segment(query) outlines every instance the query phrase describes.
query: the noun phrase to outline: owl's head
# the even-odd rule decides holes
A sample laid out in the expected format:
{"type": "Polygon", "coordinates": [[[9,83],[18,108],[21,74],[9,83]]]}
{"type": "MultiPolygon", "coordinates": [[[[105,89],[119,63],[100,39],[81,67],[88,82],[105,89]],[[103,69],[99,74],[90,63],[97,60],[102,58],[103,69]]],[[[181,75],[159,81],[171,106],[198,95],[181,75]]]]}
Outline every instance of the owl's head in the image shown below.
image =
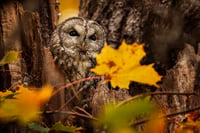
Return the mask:
{"type": "Polygon", "coordinates": [[[96,53],[100,52],[100,51],[104,44],[105,40],[105,33],[103,27],[98,24],[97,22],[90,20],[85,19],[80,17],[73,17],[66,20],[59,25],[56,30],[58,30],[57,32],[59,35],[60,44],[64,49],[68,50],[72,50],[78,52],[82,52],[84,55],[84,52],[96,52],[96,53]]]}

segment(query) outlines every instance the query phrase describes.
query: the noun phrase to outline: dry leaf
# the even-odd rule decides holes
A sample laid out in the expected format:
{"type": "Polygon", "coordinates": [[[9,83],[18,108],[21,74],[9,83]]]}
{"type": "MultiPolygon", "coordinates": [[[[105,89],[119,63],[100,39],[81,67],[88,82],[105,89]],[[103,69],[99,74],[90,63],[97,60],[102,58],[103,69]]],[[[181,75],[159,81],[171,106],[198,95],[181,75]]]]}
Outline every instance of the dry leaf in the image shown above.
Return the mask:
{"type": "Polygon", "coordinates": [[[150,118],[150,121],[148,121],[146,127],[145,125],[145,129],[144,133],[164,133],[166,128],[166,119],[162,113],[160,112],[156,112],[158,113],[153,113],[150,118]]]}
{"type": "Polygon", "coordinates": [[[194,133],[199,132],[199,126],[200,128],[199,123],[199,115],[200,117],[199,111],[193,111],[195,112],[191,112],[185,115],[185,118],[183,122],[181,122],[179,127],[177,128],[176,128],[175,132],[178,133],[194,133]]]}

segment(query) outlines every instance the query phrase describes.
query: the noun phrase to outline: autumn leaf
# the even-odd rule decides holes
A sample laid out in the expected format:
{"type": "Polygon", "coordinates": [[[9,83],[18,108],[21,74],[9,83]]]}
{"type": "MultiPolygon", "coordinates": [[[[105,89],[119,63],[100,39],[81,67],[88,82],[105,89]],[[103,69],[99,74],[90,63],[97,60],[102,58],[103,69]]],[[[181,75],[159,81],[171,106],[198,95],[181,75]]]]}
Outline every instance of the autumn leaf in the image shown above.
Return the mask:
{"type": "Polygon", "coordinates": [[[47,128],[43,127],[40,125],[36,123],[29,123],[28,126],[30,128],[41,133],[46,133],[50,131],[50,128],[47,128]]]}
{"type": "Polygon", "coordinates": [[[128,88],[129,85],[131,81],[133,81],[158,87],[157,82],[160,81],[161,77],[153,68],[153,64],[147,65],[142,65],[141,66],[140,61],[146,54],[144,51],[144,45],[140,44],[141,45],[134,43],[132,45],[128,45],[123,41],[121,46],[116,50],[107,45],[103,48],[100,54],[96,56],[97,62],[97,66],[90,71],[94,72],[99,75],[105,75],[106,81],[110,81],[113,87],[128,88]]]}
{"type": "Polygon", "coordinates": [[[78,132],[84,129],[80,127],[69,126],[71,127],[63,125],[61,122],[57,122],[50,128],[46,127],[42,127],[42,126],[36,123],[32,123],[28,124],[28,127],[32,129],[41,133],[46,133],[50,131],[54,132],[56,131],[60,131],[70,133],[80,133],[78,132]]]}
{"type": "MultiPolygon", "coordinates": [[[[26,123],[30,121],[35,120],[39,118],[40,106],[49,100],[51,96],[53,90],[51,86],[45,86],[41,88],[34,89],[29,89],[22,86],[19,86],[19,90],[16,92],[19,94],[15,95],[15,99],[7,99],[3,101],[0,105],[0,119],[7,121],[19,120],[22,123],[26,123]]],[[[6,92],[9,93],[13,93],[11,92],[6,92]]]]}
{"type": "Polygon", "coordinates": [[[54,124],[51,128],[51,130],[57,131],[61,131],[69,133],[76,133],[81,130],[83,130],[83,128],[79,128],[75,127],[71,126],[73,127],[65,126],[60,122],[58,122],[54,124]]]}
{"type": "Polygon", "coordinates": [[[16,92],[7,91],[5,92],[0,92],[0,103],[5,101],[7,99],[16,99],[15,96],[16,95],[20,94],[16,92]]]}
{"type": "Polygon", "coordinates": [[[180,123],[180,126],[175,129],[175,133],[195,133],[199,131],[200,126],[199,119],[200,115],[199,111],[193,111],[195,112],[191,112],[185,115],[185,119],[180,123]]]}
{"type": "Polygon", "coordinates": [[[0,66],[4,65],[5,64],[11,63],[17,60],[18,58],[19,52],[14,51],[11,51],[7,52],[5,56],[0,60],[0,66]]]}
{"type": "Polygon", "coordinates": [[[175,129],[175,133],[196,133],[191,129],[186,128],[182,125],[180,126],[179,127],[175,129]]]}
{"type": "Polygon", "coordinates": [[[166,119],[167,118],[165,118],[163,113],[159,112],[154,112],[153,114],[152,112],[150,119],[147,123],[144,129],[144,133],[164,133],[166,128],[166,122],[167,124],[166,119]]]}

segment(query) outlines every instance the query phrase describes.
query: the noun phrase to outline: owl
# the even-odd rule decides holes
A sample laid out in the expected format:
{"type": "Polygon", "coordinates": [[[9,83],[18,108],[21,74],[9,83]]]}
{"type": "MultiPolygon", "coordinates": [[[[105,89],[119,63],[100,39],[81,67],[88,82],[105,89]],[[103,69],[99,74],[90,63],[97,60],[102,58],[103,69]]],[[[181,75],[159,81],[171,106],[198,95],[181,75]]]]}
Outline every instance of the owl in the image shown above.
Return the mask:
{"type": "MultiPolygon", "coordinates": [[[[88,70],[96,65],[96,63],[95,56],[99,53],[104,45],[105,39],[105,33],[103,27],[98,24],[97,22],[79,17],[73,17],[66,20],[59,25],[57,27],[53,33],[52,34],[50,41],[50,50],[53,56],[55,63],[58,67],[64,74],[66,79],[66,83],[67,83],[79,80],[85,78],[90,77],[96,75],[88,70]]],[[[73,86],[73,91],[77,91],[82,88],[94,87],[95,83],[96,82],[91,80],[91,81],[82,82],[73,86]]],[[[69,90],[67,93],[69,99],[70,95],[71,96],[75,94],[70,94],[69,90]]]]}

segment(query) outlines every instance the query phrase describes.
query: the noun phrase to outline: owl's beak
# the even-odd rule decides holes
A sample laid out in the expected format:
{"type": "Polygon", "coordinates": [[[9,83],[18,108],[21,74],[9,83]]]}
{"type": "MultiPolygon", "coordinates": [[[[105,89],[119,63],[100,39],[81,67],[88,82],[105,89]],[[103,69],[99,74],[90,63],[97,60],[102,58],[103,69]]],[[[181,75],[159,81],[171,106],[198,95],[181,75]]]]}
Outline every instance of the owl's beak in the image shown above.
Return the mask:
{"type": "Polygon", "coordinates": [[[84,44],[80,46],[79,49],[80,53],[86,54],[87,51],[85,45],[84,44]]]}

